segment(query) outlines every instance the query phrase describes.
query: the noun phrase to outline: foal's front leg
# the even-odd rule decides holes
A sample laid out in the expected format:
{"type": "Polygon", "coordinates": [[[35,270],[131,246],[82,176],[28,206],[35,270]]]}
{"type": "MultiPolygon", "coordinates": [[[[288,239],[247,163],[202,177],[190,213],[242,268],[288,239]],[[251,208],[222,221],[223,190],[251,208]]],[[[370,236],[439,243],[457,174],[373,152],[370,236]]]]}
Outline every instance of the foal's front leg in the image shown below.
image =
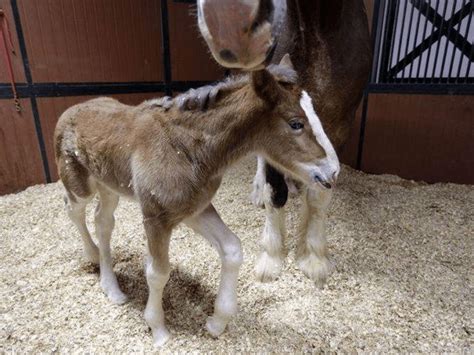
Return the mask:
{"type": "Polygon", "coordinates": [[[319,188],[315,189],[306,189],[303,194],[303,204],[302,219],[300,233],[300,238],[297,250],[297,264],[307,277],[314,281],[318,286],[322,286],[331,272],[333,267],[328,257],[327,243],[325,233],[325,224],[327,211],[332,195],[332,190],[319,188]]]}
{"type": "Polygon", "coordinates": [[[253,189],[251,193],[250,198],[253,204],[258,207],[264,207],[264,187],[266,182],[265,171],[265,166],[266,164],[264,158],[261,156],[257,156],[257,169],[256,174],[253,181],[253,189]]]}
{"type": "Polygon", "coordinates": [[[286,236],[285,216],[284,207],[288,197],[288,189],[284,175],[268,164],[266,164],[265,171],[265,178],[267,182],[264,187],[263,198],[265,206],[266,217],[265,224],[262,234],[261,241],[262,252],[258,258],[256,266],[256,275],[258,280],[264,282],[272,281],[276,279],[281,271],[285,255],[284,250],[284,240],[286,236]]]}
{"type": "Polygon", "coordinates": [[[149,254],[147,258],[146,271],[146,277],[149,289],[149,294],[144,316],[147,323],[150,327],[152,331],[155,346],[163,346],[171,336],[165,325],[165,319],[162,304],[163,290],[170,276],[169,253],[169,245],[171,233],[171,228],[163,227],[156,218],[148,218],[144,220],[144,224],[147,237],[149,254]]]}
{"type": "Polygon", "coordinates": [[[285,256],[284,247],[284,240],[286,236],[285,213],[283,206],[275,206],[272,200],[273,188],[267,183],[264,188],[264,195],[263,199],[265,204],[265,225],[262,232],[260,245],[262,250],[256,262],[255,270],[257,279],[262,282],[267,282],[275,280],[280,274],[283,264],[283,260],[285,256]]]}
{"type": "Polygon", "coordinates": [[[209,205],[205,210],[198,215],[185,221],[188,226],[206,238],[217,250],[220,256],[222,264],[220,284],[214,307],[214,314],[207,319],[206,327],[211,335],[217,337],[224,331],[232,316],[236,314],[238,309],[237,302],[237,289],[239,269],[243,259],[240,240],[224,223],[212,205],[209,205]]]}

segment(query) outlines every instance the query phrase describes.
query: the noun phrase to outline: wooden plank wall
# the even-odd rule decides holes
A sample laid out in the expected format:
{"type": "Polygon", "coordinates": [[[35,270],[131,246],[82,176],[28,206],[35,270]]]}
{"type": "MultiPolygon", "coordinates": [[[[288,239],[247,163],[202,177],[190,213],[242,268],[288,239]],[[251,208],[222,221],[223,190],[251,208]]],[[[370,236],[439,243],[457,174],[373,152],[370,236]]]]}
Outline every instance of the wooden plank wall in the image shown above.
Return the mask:
{"type": "MultiPolygon", "coordinates": [[[[43,2],[26,0],[17,0],[33,82],[38,83],[65,82],[142,82],[163,80],[163,67],[161,41],[160,2],[156,0],[51,0],[43,2]]],[[[473,183],[474,132],[473,121],[474,100],[472,96],[382,95],[370,94],[361,169],[373,173],[392,173],[407,178],[431,182],[442,181],[473,183]]],[[[29,98],[21,99],[23,110],[21,114],[16,113],[11,100],[0,99],[0,194],[18,191],[33,184],[46,182],[29,98]]],[[[214,63],[198,32],[192,6],[168,0],[170,48],[172,67],[171,80],[184,81],[216,80],[222,77],[223,70],[214,63]]],[[[57,179],[52,150],[52,134],[57,118],[66,107],[89,97],[37,98],[39,116],[52,178],[57,179]]],[[[18,41],[9,0],[0,0],[0,8],[4,9],[10,22],[17,55],[12,57],[16,83],[26,83],[18,41]]],[[[352,166],[356,166],[361,114],[359,107],[350,139],[341,157],[342,161],[352,166]]],[[[149,94],[117,95],[124,102],[137,103],[147,98],[164,94],[158,92],[149,94]]],[[[5,66],[0,65],[0,83],[7,83],[9,79],[5,66]]],[[[365,0],[371,18],[374,0],[365,0]]]]}
{"type": "MultiPolygon", "coordinates": [[[[163,80],[163,64],[160,2],[156,0],[51,0],[43,2],[26,0],[17,0],[33,83],[126,82],[159,82],[163,80]]],[[[29,99],[21,99],[23,110],[20,115],[15,112],[12,100],[0,99],[0,194],[15,192],[35,184],[46,182],[29,99]]],[[[224,71],[210,57],[203,40],[199,37],[195,21],[189,5],[168,0],[169,13],[170,47],[172,64],[172,80],[185,81],[212,81],[222,78],[224,71]]],[[[92,96],[37,98],[38,111],[52,179],[57,179],[52,140],[54,128],[59,115],[69,106],[87,99],[92,96]]],[[[12,57],[16,83],[26,83],[10,1],[0,0],[0,8],[4,9],[9,20],[17,55],[12,57]]],[[[162,91],[148,94],[109,95],[117,98],[126,103],[136,104],[146,99],[163,95],[162,91]]],[[[9,77],[4,65],[0,65],[0,83],[9,83],[9,77]]]]}

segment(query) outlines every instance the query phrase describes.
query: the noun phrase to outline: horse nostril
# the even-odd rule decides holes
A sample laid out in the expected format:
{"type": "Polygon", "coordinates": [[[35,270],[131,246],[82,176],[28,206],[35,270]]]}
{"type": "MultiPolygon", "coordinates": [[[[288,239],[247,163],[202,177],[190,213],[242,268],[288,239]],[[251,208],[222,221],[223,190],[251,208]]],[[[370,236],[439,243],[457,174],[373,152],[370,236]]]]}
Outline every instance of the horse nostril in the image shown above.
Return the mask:
{"type": "Polygon", "coordinates": [[[329,189],[333,188],[332,187],[332,185],[328,182],[322,179],[319,175],[315,174],[314,177],[313,175],[314,181],[318,182],[326,188],[329,189]]]}
{"type": "Polygon", "coordinates": [[[219,52],[219,56],[225,61],[229,63],[233,63],[237,62],[237,58],[230,49],[224,49],[219,52]]]}

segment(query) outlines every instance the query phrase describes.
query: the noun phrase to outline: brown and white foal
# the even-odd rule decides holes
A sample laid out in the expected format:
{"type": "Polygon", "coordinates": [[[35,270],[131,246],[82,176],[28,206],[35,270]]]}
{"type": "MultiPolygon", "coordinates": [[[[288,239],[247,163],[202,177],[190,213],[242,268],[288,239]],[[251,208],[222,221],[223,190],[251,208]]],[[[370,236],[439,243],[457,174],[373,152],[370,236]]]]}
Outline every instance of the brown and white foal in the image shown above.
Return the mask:
{"type": "Polygon", "coordinates": [[[136,107],[128,106],[110,98],[98,98],[69,108],[59,119],[55,133],[55,153],[60,176],[66,190],[67,212],[82,236],[86,256],[90,261],[100,263],[100,285],[112,303],[123,303],[127,298],[120,289],[112,267],[110,242],[114,221],[114,213],[120,196],[132,197],[140,204],[147,238],[149,255],[147,259],[146,272],[149,294],[145,312],[145,318],[153,333],[155,345],[163,345],[171,337],[165,325],[162,304],[163,290],[170,274],[168,250],[171,233],[174,227],[183,222],[210,241],[219,253],[222,263],[221,278],[213,314],[208,320],[206,326],[211,335],[218,336],[223,332],[230,319],[237,311],[236,289],[242,254],[240,240],[223,222],[210,202],[220,184],[224,171],[234,162],[252,152],[260,154],[281,170],[311,186],[327,187],[338,175],[339,163],[331,144],[325,134],[308,95],[296,83],[295,73],[284,61],[277,67],[229,80],[215,86],[204,111],[193,108],[185,93],[173,100],[169,98],[147,101],[136,107]],[[100,200],[95,216],[96,231],[99,244],[98,248],[91,238],[85,222],[85,207],[97,192],[100,200]],[[179,104],[184,102],[188,106],[184,108],[179,104]]]}

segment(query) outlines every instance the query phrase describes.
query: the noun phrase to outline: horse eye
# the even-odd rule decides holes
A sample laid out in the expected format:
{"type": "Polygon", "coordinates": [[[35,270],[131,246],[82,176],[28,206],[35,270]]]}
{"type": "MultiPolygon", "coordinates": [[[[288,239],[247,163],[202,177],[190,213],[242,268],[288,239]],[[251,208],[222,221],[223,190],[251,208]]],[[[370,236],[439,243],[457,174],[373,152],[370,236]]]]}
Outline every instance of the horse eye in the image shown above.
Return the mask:
{"type": "Polygon", "coordinates": [[[256,31],[260,24],[258,21],[254,21],[251,25],[250,28],[250,32],[253,33],[256,31]]]}
{"type": "Polygon", "coordinates": [[[301,122],[297,120],[293,120],[289,122],[290,127],[294,130],[300,130],[304,128],[304,124],[301,122]]]}

